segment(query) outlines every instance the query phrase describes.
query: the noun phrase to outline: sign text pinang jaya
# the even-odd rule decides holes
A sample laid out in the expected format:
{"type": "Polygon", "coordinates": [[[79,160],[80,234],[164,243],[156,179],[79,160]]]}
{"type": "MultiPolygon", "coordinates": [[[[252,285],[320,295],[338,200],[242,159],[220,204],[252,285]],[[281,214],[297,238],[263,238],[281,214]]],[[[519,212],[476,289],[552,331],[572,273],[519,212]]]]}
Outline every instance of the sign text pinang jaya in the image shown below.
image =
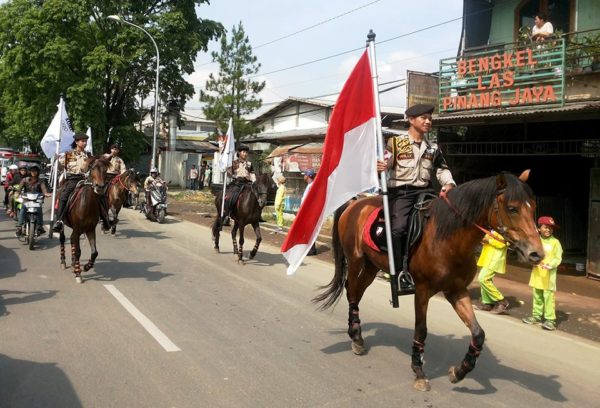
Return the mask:
{"type": "Polygon", "coordinates": [[[531,72],[535,72],[540,62],[538,57],[530,47],[519,51],[510,51],[466,59],[462,58],[455,61],[457,79],[469,79],[471,86],[454,95],[443,95],[441,102],[441,111],[487,108],[525,105],[543,103],[556,103],[558,100],[553,86],[548,84],[528,84],[522,87],[515,87],[516,72],[529,69],[531,72]],[[475,88],[474,84],[473,79],[477,80],[475,88]]]}

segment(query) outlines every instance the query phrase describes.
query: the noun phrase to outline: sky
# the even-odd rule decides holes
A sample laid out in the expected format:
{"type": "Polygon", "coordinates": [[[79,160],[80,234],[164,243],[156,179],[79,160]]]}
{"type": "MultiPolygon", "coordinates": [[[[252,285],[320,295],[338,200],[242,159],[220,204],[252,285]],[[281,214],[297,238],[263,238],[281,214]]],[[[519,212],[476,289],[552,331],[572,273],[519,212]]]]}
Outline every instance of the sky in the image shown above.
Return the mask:
{"type": "MultiPolygon", "coordinates": [[[[356,51],[304,66],[275,73],[270,72],[363,47],[370,29],[376,33],[376,48],[379,83],[406,78],[406,71],[437,72],[440,59],[456,55],[460,39],[462,8],[461,0],[293,0],[211,0],[211,4],[197,7],[198,17],[220,21],[229,32],[240,20],[261,66],[257,80],[267,81],[261,96],[264,105],[261,112],[290,96],[307,98],[338,93],[362,52],[356,51]],[[303,31],[270,44],[262,45],[299,31],[303,31]],[[457,20],[432,28],[427,28],[450,20],[457,20]],[[399,38],[378,44],[377,43],[395,37],[399,38]],[[418,30],[424,30],[417,33],[408,34],[418,30]]],[[[210,72],[218,73],[218,65],[211,62],[210,51],[219,51],[219,42],[210,42],[209,53],[198,54],[194,73],[185,78],[199,91],[205,84],[210,72]]],[[[380,95],[381,106],[404,109],[406,104],[404,86],[380,95]]],[[[202,106],[197,95],[185,105],[189,109],[197,109],[202,106]]],[[[335,101],[336,95],[321,98],[335,101]]]]}

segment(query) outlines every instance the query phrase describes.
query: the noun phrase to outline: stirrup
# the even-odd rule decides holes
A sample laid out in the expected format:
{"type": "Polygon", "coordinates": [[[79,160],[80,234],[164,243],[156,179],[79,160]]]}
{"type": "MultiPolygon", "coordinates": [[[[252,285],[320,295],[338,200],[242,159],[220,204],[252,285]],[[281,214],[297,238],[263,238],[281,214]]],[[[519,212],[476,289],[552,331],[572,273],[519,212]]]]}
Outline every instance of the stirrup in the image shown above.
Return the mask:
{"type": "Polygon", "coordinates": [[[63,221],[61,220],[56,220],[54,225],[52,229],[53,232],[61,232],[63,228],[63,221]]]}
{"type": "Polygon", "coordinates": [[[415,292],[415,285],[412,277],[409,272],[401,271],[398,276],[398,296],[414,294],[415,292]]]}

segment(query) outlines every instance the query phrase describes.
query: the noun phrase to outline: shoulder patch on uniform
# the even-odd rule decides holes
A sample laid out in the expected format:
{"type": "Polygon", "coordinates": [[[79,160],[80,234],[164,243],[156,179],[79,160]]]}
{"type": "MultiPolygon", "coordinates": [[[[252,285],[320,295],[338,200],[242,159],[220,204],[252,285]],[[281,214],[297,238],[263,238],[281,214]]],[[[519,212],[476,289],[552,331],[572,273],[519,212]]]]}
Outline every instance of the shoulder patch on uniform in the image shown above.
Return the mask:
{"type": "Polygon", "coordinates": [[[408,137],[396,137],[395,139],[396,147],[395,152],[396,150],[396,160],[403,160],[410,159],[414,158],[413,150],[410,141],[408,137]]]}

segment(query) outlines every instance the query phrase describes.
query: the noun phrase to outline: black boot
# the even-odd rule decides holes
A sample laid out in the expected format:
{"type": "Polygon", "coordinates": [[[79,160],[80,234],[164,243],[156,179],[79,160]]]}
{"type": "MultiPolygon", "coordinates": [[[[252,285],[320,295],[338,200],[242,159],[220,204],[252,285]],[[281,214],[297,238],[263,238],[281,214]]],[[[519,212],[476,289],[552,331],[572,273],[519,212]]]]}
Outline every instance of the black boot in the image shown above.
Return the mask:
{"type": "Polygon", "coordinates": [[[63,219],[62,221],[66,208],[67,200],[60,200],[59,202],[59,206],[57,210],[57,214],[52,231],[60,233],[62,231],[63,227],[63,219]]]}
{"type": "Polygon", "coordinates": [[[408,270],[407,250],[406,235],[402,235],[401,237],[393,239],[394,253],[394,257],[396,273],[396,277],[398,280],[398,296],[413,294],[415,293],[415,287],[413,279],[408,270]]]}

